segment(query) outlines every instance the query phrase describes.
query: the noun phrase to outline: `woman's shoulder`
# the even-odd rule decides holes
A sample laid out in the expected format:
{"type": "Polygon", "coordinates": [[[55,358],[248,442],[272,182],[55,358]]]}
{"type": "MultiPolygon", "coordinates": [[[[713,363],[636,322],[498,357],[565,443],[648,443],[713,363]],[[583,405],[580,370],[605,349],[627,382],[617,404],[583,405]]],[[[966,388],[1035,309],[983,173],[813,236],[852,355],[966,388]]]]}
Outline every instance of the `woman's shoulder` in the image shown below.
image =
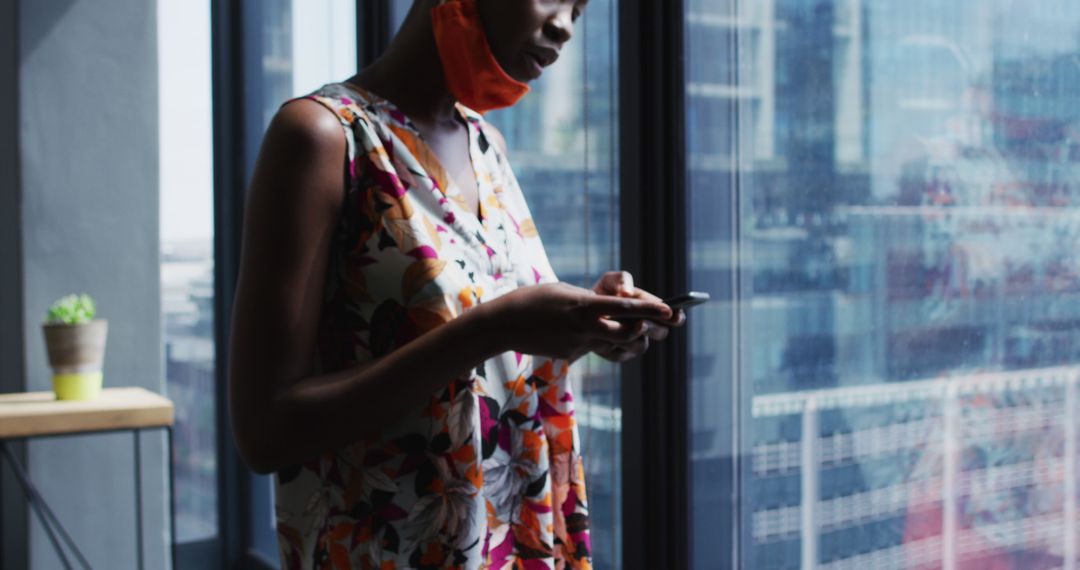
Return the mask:
{"type": "Polygon", "coordinates": [[[342,144],[341,124],[334,116],[326,112],[325,105],[313,100],[301,98],[292,101],[280,108],[270,123],[265,137],[266,141],[282,141],[295,148],[308,149],[312,151],[326,150],[336,152],[342,144]]]}
{"type": "Polygon", "coordinates": [[[378,114],[374,112],[374,102],[369,94],[344,82],[327,83],[309,94],[288,101],[285,106],[299,102],[306,101],[320,105],[333,113],[341,124],[345,126],[353,125],[357,120],[370,123],[378,121],[378,114]]]}

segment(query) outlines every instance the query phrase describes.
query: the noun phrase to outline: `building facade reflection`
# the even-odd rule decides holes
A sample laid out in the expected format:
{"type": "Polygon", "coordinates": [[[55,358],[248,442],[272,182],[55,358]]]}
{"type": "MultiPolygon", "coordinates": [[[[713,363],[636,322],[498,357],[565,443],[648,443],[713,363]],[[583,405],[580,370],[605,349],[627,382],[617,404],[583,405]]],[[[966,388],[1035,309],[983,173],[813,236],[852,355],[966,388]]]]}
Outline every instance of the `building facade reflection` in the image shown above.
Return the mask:
{"type": "MultiPolygon", "coordinates": [[[[744,567],[1073,568],[1076,562],[1075,402],[1074,387],[1080,352],[1076,235],[1080,228],[1076,98],[1080,91],[1080,5],[1057,1],[1043,3],[838,0],[767,0],[749,3],[690,1],[687,19],[693,266],[692,280],[706,290],[721,289],[733,271],[747,275],[736,296],[743,325],[738,341],[742,520],[737,537],[744,567]],[[714,252],[731,250],[714,217],[735,207],[741,253],[735,261],[714,252]]],[[[713,441],[732,429],[715,419],[730,368],[706,357],[727,341],[718,330],[696,329],[693,396],[695,502],[695,568],[720,567],[725,555],[697,529],[724,500],[709,494],[709,478],[731,457],[713,441]]],[[[719,320],[723,306],[708,307],[719,320]]]]}

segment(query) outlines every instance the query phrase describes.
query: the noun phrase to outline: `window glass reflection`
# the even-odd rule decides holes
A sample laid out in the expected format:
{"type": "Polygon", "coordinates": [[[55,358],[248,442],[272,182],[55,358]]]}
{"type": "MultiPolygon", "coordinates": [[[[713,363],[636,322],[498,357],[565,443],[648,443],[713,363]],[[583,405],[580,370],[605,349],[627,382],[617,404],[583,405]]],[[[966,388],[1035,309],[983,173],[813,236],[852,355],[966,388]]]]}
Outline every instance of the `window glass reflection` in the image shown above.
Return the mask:
{"type": "Polygon", "coordinates": [[[1073,568],[1077,559],[1076,399],[1080,354],[1080,273],[1074,241],[1080,232],[1078,146],[1080,75],[1080,4],[1061,0],[1033,3],[1009,1],[766,0],[739,3],[693,0],[687,16],[692,283],[738,300],[732,311],[715,302],[697,318],[732,326],[692,328],[692,425],[695,568],[722,567],[721,530],[735,524],[743,567],[1073,568]],[[710,494],[717,477],[731,477],[729,440],[735,425],[741,457],[741,520],[714,521],[724,499],[710,494]]]}
{"type": "Polygon", "coordinates": [[[216,457],[214,303],[212,119],[211,106],[210,2],[158,1],[160,88],[160,195],[161,285],[165,368],[167,392],[175,405],[174,447],[172,459],[174,463],[177,539],[182,543],[213,538],[218,534],[218,510],[216,457]]]}

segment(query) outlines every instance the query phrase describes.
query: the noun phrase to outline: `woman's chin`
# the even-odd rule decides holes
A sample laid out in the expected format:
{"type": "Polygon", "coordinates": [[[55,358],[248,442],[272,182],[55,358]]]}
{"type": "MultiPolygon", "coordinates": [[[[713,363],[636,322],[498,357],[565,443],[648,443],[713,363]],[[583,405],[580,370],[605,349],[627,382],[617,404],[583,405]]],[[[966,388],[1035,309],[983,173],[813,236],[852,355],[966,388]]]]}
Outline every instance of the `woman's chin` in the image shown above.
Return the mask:
{"type": "Polygon", "coordinates": [[[513,66],[504,67],[507,74],[513,79],[522,83],[529,83],[537,79],[543,74],[544,68],[538,61],[528,56],[518,57],[513,66]]]}
{"type": "Polygon", "coordinates": [[[542,74],[542,69],[538,72],[531,71],[527,73],[517,72],[507,73],[511,78],[518,82],[528,84],[540,78],[542,74]]]}
{"type": "Polygon", "coordinates": [[[535,80],[542,76],[544,69],[539,63],[531,58],[528,58],[528,64],[526,68],[526,74],[528,77],[525,82],[535,80]]]}

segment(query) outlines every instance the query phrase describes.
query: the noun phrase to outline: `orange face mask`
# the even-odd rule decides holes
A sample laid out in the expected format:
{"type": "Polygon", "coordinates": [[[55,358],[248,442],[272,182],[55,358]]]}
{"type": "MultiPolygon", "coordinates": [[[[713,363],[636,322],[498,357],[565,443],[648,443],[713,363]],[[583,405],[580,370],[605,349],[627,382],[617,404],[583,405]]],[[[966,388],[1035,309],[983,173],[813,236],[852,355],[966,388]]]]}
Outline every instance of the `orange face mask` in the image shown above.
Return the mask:
{"type": "Polygon", "coordinates": [[[513,105],[529,91],[529,87],[506,74],[493,55],[477,10],[477,0],[446,0],[431,11],[435,39],[449,90],[459,102],[471,109],[480,113],[513,105]]]}

